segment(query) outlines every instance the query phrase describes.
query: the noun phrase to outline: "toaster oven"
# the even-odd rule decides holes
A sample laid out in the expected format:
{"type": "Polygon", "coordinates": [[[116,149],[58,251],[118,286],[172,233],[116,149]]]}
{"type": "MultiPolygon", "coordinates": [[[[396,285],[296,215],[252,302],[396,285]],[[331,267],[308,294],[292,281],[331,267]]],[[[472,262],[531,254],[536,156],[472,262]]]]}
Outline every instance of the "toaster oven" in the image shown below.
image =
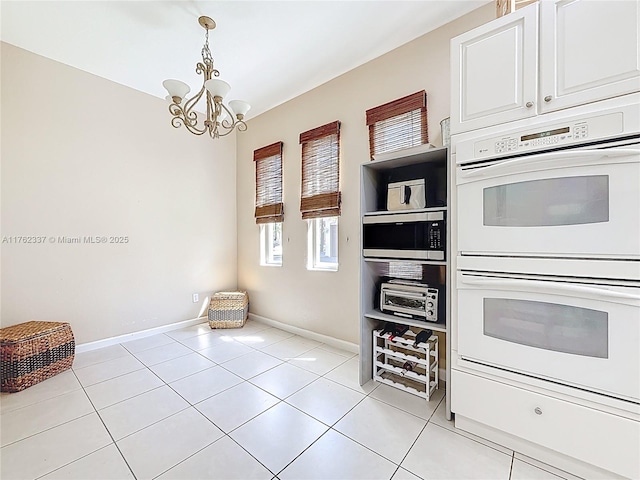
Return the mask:
{"type": "Polygon", "coordinates": [[[438,322],[438,289],[421,283],[396,280],[392,280],[381,284],[380,297],[380,310],[384,313],[389,313],[401,317],[410,318],[432,322],[438,322]]]}

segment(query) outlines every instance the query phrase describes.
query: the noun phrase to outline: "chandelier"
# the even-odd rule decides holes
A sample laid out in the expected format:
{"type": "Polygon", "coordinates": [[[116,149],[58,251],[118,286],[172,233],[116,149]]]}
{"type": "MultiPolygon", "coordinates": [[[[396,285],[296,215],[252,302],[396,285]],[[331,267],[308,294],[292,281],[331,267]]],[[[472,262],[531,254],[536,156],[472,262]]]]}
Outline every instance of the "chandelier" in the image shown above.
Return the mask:
{"type": "Polygon", "coordinates": [[[243,120],[250,107],[249,103],[239,100],[231,100],[227,107],[222,101],[231,88],[228,83],[215,77],[219,77],[220,73],[213,65],[213,60],[209,46],[209,30],[213,30],[216,25],[214,20],[206,16],[201,16],[198,20],[200,25],[206,29],[205,42],[201,52],[202,60],[196,64],[196,74],[204,76],[202,86],[197,94],[191,98],[185,98],[190,91],[190,87],[184,82],[173,79],[167,79],[163,83],[169,94],[168,98],[171,102],[169,110],[173,117],[171,123],[174,128],[179,128],[184,125],[188,131],[196,135],[207,133],[213,138],[228,135],[236,128],[240,131],[244,131],[248,128],[243,120]],[[198,116],[194,108],[204,96],[206,103],[206,116],[202,125],[198,125],[198,116]]]}

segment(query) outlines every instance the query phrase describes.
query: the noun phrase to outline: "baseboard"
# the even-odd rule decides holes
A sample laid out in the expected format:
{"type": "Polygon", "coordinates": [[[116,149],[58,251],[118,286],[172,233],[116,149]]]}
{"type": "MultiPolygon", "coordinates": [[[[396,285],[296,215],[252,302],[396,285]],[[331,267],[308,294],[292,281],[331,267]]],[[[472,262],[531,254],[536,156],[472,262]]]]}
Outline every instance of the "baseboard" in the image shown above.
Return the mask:
{"type": "Polygon", "coordinates": [[[307,338],[344,350],[354,353],[359,353],[359,346],[356,344],[318,333],[283,323],[261,316],[249,312],[249,319],[261,323],[307,338]]]}
{"type": "Polygon", "coordinates": [[[201,323],[207,321],[207,317],[206,316],[170,324],[122,335],[76,345],[75,353],[80,353],[117,344],[139,339],[158,334],[183,328],[201,323]]]}
{"type": "MultiPolygon", "coordinates": [[[[207,316],[196,318],[171,324],[122,335],[76,345],[76,353],[80,353],[117,344],[139,339],[154,335],[195,325],[207,321],[207,316]]],[[[307,338],[341,349],[354,353],[359,353],[359,346],[356,344],[318,333],[308,330],[293,326],[251,313],[249,313],[249,319],[307,338]]],[[[440,372],[441,377],[445,372],[440,372]]]]}

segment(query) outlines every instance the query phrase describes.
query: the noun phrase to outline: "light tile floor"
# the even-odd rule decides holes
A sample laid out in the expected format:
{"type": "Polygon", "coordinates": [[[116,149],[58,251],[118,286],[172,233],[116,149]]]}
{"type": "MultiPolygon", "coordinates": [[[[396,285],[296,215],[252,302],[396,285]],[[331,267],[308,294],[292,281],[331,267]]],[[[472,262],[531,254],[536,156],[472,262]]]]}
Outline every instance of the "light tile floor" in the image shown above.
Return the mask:
{"type": "Polygon", "coordinates": [[[206,323],[76,355],[74,368],[24,391],[0,396],[0,479],[207,479],[394,479],[572,479],[576,478],[485,440],[457,430],[445,416],[442,389],[430,402],[373,381],[361,387],[358,381],[358,359],[356,355],[249,320],[243,329],[211,330],[206,323]]]}

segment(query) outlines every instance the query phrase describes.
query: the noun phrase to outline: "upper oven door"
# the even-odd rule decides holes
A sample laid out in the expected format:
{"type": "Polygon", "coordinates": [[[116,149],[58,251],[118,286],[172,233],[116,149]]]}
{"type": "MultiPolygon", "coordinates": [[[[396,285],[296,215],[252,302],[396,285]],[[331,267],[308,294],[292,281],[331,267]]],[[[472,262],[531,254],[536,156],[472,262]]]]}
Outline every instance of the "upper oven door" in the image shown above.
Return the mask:
{"type": "Polygon", "coordinates": [[[640,259],[640,148],[638,143],[622,147],[608,148],[587,148],[526,155],[473,165],[462,165],[457,168],[458,201],[458,249],[461,255],[493,255],[640,259]]]}
{"type": "Polygon", "coordinates": [[[457,276],[458,298],[458,353],[463,359],[560,383],[640,403],[640,288],[636,286],[618,286],[582,283],[578,280],[570,281],[566,278],[542,277],[528,279],[523,275],[517,278],[496,274],[462,271],[457,276]]]}

